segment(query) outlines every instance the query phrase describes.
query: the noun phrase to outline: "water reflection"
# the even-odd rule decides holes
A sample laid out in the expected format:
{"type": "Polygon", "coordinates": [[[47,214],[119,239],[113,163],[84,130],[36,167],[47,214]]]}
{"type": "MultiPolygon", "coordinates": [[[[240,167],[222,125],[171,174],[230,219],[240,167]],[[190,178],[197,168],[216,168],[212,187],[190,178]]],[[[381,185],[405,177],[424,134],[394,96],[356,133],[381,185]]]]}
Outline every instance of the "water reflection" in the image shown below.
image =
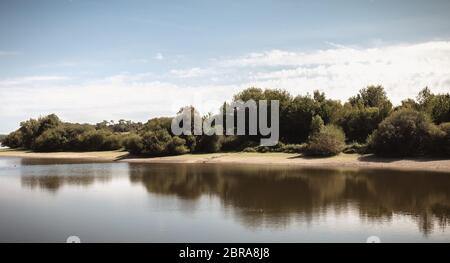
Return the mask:
{"type": "MultiPolygon", "coordinates": [[[[115,163],[95,163],[82,161],[64,160],[20,159],[17,163],[3,160],[0,164],[1,171],[5,174],[19,172],[21,187],[29,189],[40,189],[56,194],[63,186],[69,187],[74,186],[89,187],[96,183],[107,184],[119,176],[129,177],[130,182],[135,185],[142,185],[154,199],[175,196],[182,200],[190,201],[182,204],[183,208],[195,210],[195,204],[200,203],[201,197],[210,196],[220,200],[222,209],[231,213],[234,218],[247,227],[260,228],[267,226],[282,228],[291,226],[296,219],[314,224],[323,217],[348,213],[364,221],[378,223],[394,222],[397,215],[405,216],[413,220],[421,233],[428,235],[438,230],[444,230],[450,223],[450,174],[425,172],[406,172],[383,170],[335,170],[303,169],[295,167],[210,164],[137,164],[115,163]]],[[[121,199],[128,200],[125,194],[121,199]]]]}
{"type": "Polygon", "coordinates": [[[331,208],[337,213],[346,212],[349,206],[355,206],[360,217],[375,222],[391,221],[393,216],[400,214],[414,218],[421,232],[427,235],[437,228],[445,229],[449,224],[450,212],[450,174],[423,172],[406,172],[382,170],[325,170],[276,167],[262,167],[231,165],[186,165],[130,164],[130,181],[144,185],[148,192],[166,195],[175,195],[184,199],[197,199],[204,194],[218,196],[226,207],[231,207],[242,222],[250,226],[266,224],[285,225],[294,217],[300,216],[310,221],[331,208]]]}
{"type": "Polygon", "coordinates": [[[21,182],[22,186],[31,188],[32,189],[38,188],[52,192],[56,192],[65,185],[86,187],[95,183],[95,182],[106,183],[112,180],[112,175],[119,172],[118,167],[111,163],[104,162],[92,163],[92,161],[85,160],[63,159],[21,159],[20,162],[21,182]]]}

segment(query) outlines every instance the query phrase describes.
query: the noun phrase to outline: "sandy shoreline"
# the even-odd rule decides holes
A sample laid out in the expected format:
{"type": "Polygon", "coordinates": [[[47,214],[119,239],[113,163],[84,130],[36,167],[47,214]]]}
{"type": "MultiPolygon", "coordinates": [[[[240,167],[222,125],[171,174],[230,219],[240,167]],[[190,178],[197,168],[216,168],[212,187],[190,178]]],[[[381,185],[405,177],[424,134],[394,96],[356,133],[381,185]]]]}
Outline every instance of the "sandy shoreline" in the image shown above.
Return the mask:
{"type": "Polygon", "coordinates": [[[121,151],[91,152],[68,152],[40,153],[16,150],[0,149],[0,157],[42,158],[57,159],[79,159],[97,161],[111,161],[137,163],[217,163],[240,164],[275,165],[281,165],[324,168],[367,168],[390,169],[450,172],[450,159],[409,158],[407,159],[392,159],[376,157],[371,155],[345,154],[341,154],[337,156],[325,158],[312,158],[304,157],[298,154],[278,153],[225,153],[203,154],[188,154],[179,156],[175,156],[151,158],[135,158],[128,156],[127,152],[121,151]]]}

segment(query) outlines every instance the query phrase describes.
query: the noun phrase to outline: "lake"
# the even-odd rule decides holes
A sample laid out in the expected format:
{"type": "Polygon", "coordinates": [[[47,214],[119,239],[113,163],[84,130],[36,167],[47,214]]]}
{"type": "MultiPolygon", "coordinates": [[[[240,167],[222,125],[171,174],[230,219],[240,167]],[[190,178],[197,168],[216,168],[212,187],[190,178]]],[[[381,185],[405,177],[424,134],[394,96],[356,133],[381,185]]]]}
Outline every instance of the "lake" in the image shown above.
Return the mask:
{"type": "Polygon", "coordinates": [[[64,242],[71,235],[79,236],[82,242],[365,242],[369,236],[378,236],[382,242],[450,242],[450,173],[414,172],[404,172],[387,170],[357,170],[303,169],[298,167],[221,164],[168,164],[92,163],[82,161],[10,158],[0,158],[0,242],[64,242]]]}

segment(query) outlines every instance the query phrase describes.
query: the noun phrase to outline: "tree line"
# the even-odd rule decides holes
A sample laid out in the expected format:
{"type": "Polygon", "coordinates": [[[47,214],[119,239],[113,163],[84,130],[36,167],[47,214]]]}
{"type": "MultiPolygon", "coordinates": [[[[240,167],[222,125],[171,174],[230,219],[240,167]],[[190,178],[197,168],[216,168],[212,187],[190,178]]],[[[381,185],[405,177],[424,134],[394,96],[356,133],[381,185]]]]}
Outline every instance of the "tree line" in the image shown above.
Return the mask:
{"type": "MultiPolygon", "coordinates": [[[[22,122],[19,129],[2,138],[2,144],[11,148],[20,148],[38,151],[99,151],[124,149],[135,155],[156,156],[174,155],[188,153],[230,151],[263,152],[271,151],[299,153],[314,155],[333,155],[343,152],[374,153],[387,156],[412,156],[423,155],[450,156],[450,94],[433,94],[428,87],[420,91],[415,99],[406,99],[398,106],[394,107],[382,86],[368,86],[344,103],[329,98],[322,92],[316,91],[312,94],[294,96],[285,90],[271,89],[248,88],[234,95],[233,101],[264,100],[279,100],[280,141],[276,146],[270,147],[259,146],[259,140],[263,135],[228,136],[186,135],[175,136],[171,131],[172,117],[154,118],[145,123],[139,123],[123,120],[116,123],[112,121],[104,121],[95,125],[62,122],[55,114],[22,122]]],[[[220,114],[226,114],[224,110],[227,102],[220,106],[220,114]]],[[[193,106],[186,106],[192,108],[192,114],[199,114],[193,106]]],[[[211,118],[210,113],[200,118],[211,118]]]]}

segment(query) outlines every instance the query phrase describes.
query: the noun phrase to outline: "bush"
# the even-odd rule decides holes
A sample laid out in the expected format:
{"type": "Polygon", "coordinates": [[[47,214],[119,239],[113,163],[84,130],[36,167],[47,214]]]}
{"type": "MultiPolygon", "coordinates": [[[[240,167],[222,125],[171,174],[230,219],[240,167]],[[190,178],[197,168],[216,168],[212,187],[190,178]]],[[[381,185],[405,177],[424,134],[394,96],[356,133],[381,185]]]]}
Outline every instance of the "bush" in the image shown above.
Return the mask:
{"type": "Polygon", "coordinates": [[[152,156],[162,156],[167,155],[167,149],[172,140],[172,138],[170,134],[165,130],[157,130],[155,131],[151,131],[145,132],[142,136],[143,149],[141,153],[152,156]]]}
{"type": "Polygon", "coordinates": [[[282,146],[281,151],[285,153],[302,153],[306,150],[307,146],[307,144],[287,144],[282,146]]]}
{"type": "Polygon", "coordinates": [[[78,151],[82,150],[93,151],[97,151],[116,150],[122,148],[122,135],[114,134],[107,130],[96,130],[90,127],[80,125],[67,124],[61,125],[55,128],[48,129],[35,139],[31,149],[37,151],[78,151]]]}
{"type": "Polygon", "coordinates": [[[252,153],[257,152],[255,148],[251,147],[247,147],[242,151],[247,152],[248,152],[252,153]]]}
{"type": "Polygon", "coordinates": [[[442,151],[442,155],[446,156],[450,156],[450,122],[445,122],[447,123],[441,123],[439,127],[443,133],[442,139],[440,142],[441,147],[442,151]]]}
{"type": "Polygon", "coordinates": [[[355,142],[348,145],[344,148],[343,152],[348,154],[352,154],[356,153],[363,154],[367,152],[367,145],[365,144],[363,144],[355,142]]]}
{"type": "Polygon", "coordinates": [[[210,153],[214,153],[220,151],[221,147],[221,140],[220,136],[214,134],[210,136],[206,135],[202,135],[198,141],[196,150],[197,152],[210,153]]]}
{"type": "Polygon", "coordinates": [[[10,148],[18,148],[23,147],[23,136],[21,132],[19,131],[15,131],[6,136],[2,141],[2,145],[6,146],[10,148]]]}
{"type": "Polygon", "coordinates": [[[122,148],[121,137],[113,134],[109,131],[105,130],[93,130],[80,135],[80,142],[82,150],[95,151],[99,151],[116,150],[122,148]]]}
{"type": "Polygon", "coordinates": [[[346,136],[349,141],[366,142],[367,138],[378,126],[384,117],[381,113],[379,108],[375,107],[371,107],[367,108],[363,107],[346,105],[338,122],[344,131],[346,136]]]}
{"type": "Polygon", "coordinates": [[[61,128],[55,128],[47,130],[40,135],[40,136],[36,138],[35,142],[33,144],[33,150],[46,152],[49,151],[59,151],[63,150],[67,146],[68,140],[64,128],[60,127],[61,128]]]}
{"type": "Polygon", "coordinates": [[[142,137],[136,134],[130,134],[124,139],[124,143],[123,144],[126,150],[132,154],[141,154],[143,150],[143,146],[142,137]]]}
{"type": "Polygon", "coordinates": [[[310,131],[311,135],[316,133],[320,132],[320,131],[324,126],[324,122],[320,116],[319,115],[315,115],[312,119],[310,127],[310,131]]]}
{"type": "Polygon", "coordinates": [[[193,135],[184,135],[179,137],[185,140],[185,142],[186,146],[189,151],[190,152],[194,152],[196,148],[197,141],[195,136],[193,135]]]}
{"type": "Polygon", "coordinates": [[[425,114],[411,109],[402,109],[393,113],[382,122],[380,124],[378,128],[369,138],[369,148],[377,154],[391,156],[409,156],[423,154],[429,152],[433,141],[442,134],[425,114]]]}
{"type": "Polygon", "coordinates": [[[336,126],[332,125],[326,125],[319,132],[312,135],[307,146],[306,153],[310,155],[328,156],[335,155],[339,153],[344,149],[345,145],[345,137],[344,133],[341,129],[336,126]]]}
{"type": "Polygon", "coordinates": [[[189,148],[184,144],[186,144],[186,140],[181,138],[177,136],[174,136],[168,146],[167,150],[167,154],[172,155],[177,155],[184,154],[188,152],[189,152],[189,148]]]}
{"type": "Polygon", "coordinates": [[[261,153],[272,152],[295,153],[300,153],[304,152],[306,148],[306,144],[288,144],[278,143],[277,145],[269,147],[267,146],[261,146],[247,147],[242,150],[245,152],[257,152],[261,153]]]}
{"type": "Polygon", "coordinates": [[[221,136],[221,150],[224,151],[242,151],[247,148],[251,148],[256,147],[258,146],[258,142],[253,140],[247,140],[249,139],[245,136],[240,136],[233,135],[229,136],[221,136]]]}
{"type": "Polygon", "coordinates": [[[147,131],[141,135],[133,134],[128,135],[124,140],[124,145],[126,150],[133,154],[141,154],[151,156],[159,156],[174,155],[183,154],[189,152],[189,149],[186,145],[186,140],[180,137],[176,136],[171,136],[167,130],[163,129],[152,131],[147,131]]]}
{"type": "Polygon", "coordinates": [[[433,101],[433,103],[431,111],[431,115],[435,123],[437,123],[437,124],[450,121],[450,94],[441,94],[439,95],[435,95],[433,101]]]}

